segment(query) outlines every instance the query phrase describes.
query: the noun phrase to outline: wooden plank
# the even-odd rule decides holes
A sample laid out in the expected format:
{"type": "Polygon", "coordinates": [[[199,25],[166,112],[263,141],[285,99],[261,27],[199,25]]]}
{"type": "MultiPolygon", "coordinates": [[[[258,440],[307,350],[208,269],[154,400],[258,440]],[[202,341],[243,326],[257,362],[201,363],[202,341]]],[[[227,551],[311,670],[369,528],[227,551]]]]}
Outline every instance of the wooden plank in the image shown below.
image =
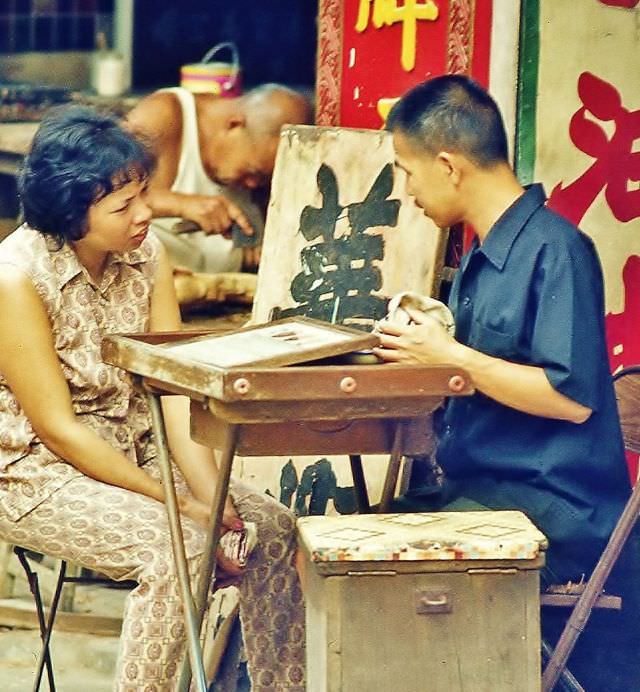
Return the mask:
{"type": "Polygon", "coordinates": [[[310,401],[299,400],[283,402],[263,401],[251,401],[226,404],[213,400],[208,400],[209,409],[213,415],[228,422],[241,423],[271,423],[291,421],[349,420],[363,418],[388,418],[392,419],[416,418],[430,413],[442,402],[442,396],[383,400],[368,399],[352,400],[332,400],[310,401]]]}
{"type": "Polygon", "coordinates": [[[393,166],[394,158],[391,135],[383,131],[303,126],[290,126],[283,129],[276,159],[252,320],[257,324],[297,313],[337,323],[369,327],[386,314],[386,299],[403,290],[413,290],[422,294],[437,295],[447,235],[422,214],[406,191],[404,173],[393,166]]]}
{"type": "MultiPolygon", "coordinates": [[[[576,604],[580,594],[544,593],[541,596],[541,606],[568,607],[573,608],[576,604]]],[[[600,594],[597,598],[594,604],[594,608],[621,610],[622,606],[622,597],[606,594],[600,594]]]]}
{"type": "Polygon", "coordinates": [[[287,401],[334,399],[415,399],[439,396],[467,395],[474,392],[468,373],[463,369],[446,365],[404,365],[393,363],[373,365],[352,365],[290,366],[286,368],[264,369],[238,369],[225,374],[222,399],[229,401],[244,401],[248,399],[287,401]],[[247,382],[243,388],[238,387],[239,378],[247,382]]]}
{"type": "Polygon", "coordinates": [[[155,335],[156,343],[149,343],[136,335],[124,336],[103,337],[102,354],[107,362],[149,379],[157,389],[175,393],[194,394],[199,400],[204,395],[223,402],[280,401],[375,399],[426,398],[437,396],[467,395],[473,393],[470,377],[463,369],[446,365],[406,365],[391,363],[381,363],[374,365],[318,365],[248,368],[223,368],[193,361],[183,355],[166,349],[159,335],[155,335]]]}
{"type": "Polygon", "coordinates": [[[308,658],[314,674],[309,686],[310,692],[329,691],[368,692],[373,689],[395,689],[411,692],[425,690],[425,680],[433,692],[471,689],[478,692],[538,692],[540,681],[540,654],[538,574],[534,571],[489,572],[485,573],[447,572],[449,565],[439,564],[440,573],[394,575],[381,570],[359,576],[311,577],[307,588],[308,624],[313,632],[309,642],[308,658]],[[420,593],[439,593],[447,591],[450,609],[424,614],[416,607],[420,593]],[[319,604],[328,610],[327,614],[318,612],[319,604]],[[309,593],[319,588],[323,594],[309,593]]]}
{"type": "MultiPolygon", "coordinates": [[[[84,633],[105,636],[120,636],[122,624],[122,617],[110,617],[91,614],[69,612],[58,610],[54,627],[55,631],[84,633]]],[[[39,629],[34,604],[13,599],[0,600],[0,625],[4,626],[31,629],[39,629]]],[[[48,617],[48,609],[45,608],[45,617],[48,617]]]]}
{"type": "MultiPolygon", "coordinates": [[[[386,454],[391,450],[395,423],[385,419],[337,420],[320,421],[291,421],[280,423],[242,425],[239,432],[237,454],[251,456],[275,455],[279,456],[321,454],[386,454]]],[[[192,408],[191,431],[193,438],[202,444],[222,450],[229,426],[219,419],[210,415],[197,405],[192,408]]],[[[424,451],[413,448],[412,453],[416,454],[424,451]]]]}

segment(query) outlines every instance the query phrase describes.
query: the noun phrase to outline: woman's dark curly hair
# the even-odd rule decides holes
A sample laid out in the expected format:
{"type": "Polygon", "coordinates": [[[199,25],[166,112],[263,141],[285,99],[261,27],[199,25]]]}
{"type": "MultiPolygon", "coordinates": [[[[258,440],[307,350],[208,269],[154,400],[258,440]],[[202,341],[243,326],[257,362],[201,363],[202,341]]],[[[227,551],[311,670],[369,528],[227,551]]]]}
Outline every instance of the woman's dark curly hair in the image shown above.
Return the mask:
{"type": "Polygon", "coordinates": [[[87,219],[89,207],[100,199],[130,182],[145,180],[152,172],[156,161],[146,144],[126,130],[111,116],[100,114],[89,107],[71,106],[53,109],[45,118],[37,131],[28,154],[25,159],[18,182],[18,187],[24,219],[29,226],[56,239],[60,244],[81,239],[87,231],[87,219]]]}

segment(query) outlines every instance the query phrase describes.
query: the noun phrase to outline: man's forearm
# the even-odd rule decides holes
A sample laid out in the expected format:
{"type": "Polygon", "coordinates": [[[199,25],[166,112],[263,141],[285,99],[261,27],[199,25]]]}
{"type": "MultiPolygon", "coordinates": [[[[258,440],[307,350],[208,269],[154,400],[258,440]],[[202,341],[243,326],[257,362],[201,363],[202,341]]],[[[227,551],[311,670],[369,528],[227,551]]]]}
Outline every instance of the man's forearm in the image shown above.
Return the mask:
{"type": "Polygon", "coordinates": [[[591,413],[590,409],[563,395],[552,387],[542,367],[518,364],[487,355],[458,343],[453,351],[455,363],[468,371],[476,388],[489,397],[509,407],[534,415],[580,423],[586,421],[591,413]]]}
{"type": "Polygon", "coordinates": [[[149,189],[146,200],[152,212],[153,217],[183,217],[183,204],[185,195],[181,193],[177,193],[167,189],[149,189]]]}

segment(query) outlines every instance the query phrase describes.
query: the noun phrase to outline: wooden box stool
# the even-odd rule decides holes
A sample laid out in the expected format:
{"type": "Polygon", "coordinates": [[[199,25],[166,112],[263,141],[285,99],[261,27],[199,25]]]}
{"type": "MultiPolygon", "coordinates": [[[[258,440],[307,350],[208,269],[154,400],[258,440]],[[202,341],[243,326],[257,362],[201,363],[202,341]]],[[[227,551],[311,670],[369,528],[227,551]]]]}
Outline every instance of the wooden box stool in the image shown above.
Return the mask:
{"type": "Polygon", "coordinates": [[[308,692],[425,692],[451,692],[465,690],[476,692],[532,692],[540,690],[540,635],[539,568],[544,564],[545,538],[523,514],[516,511],[484,511],[368,515],[301,518],[298,523],[301,544],[305,557],[305,589],[307,628],[308,692]]]}

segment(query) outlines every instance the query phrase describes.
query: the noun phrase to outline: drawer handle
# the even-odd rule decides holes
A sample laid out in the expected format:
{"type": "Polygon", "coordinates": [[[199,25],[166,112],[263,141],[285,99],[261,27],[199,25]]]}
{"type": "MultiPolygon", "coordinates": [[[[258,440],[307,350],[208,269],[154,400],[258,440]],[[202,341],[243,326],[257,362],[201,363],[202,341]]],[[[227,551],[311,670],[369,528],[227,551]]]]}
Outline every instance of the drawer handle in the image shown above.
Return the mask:
{"type": "Polygon", "coordinates": [[[345,431],[352,426],[353,421],[310,421],[302,423],[306,428],[314,432],[321,433],[335,433],[345,431]]]}
{"type": "Polygon", "coordinates": [[[449,589],[430,589],[428,590],[417,590],[415,594],[416,600],[416,614],[422,614],[452,613],[453,608],[449,589]]]}

